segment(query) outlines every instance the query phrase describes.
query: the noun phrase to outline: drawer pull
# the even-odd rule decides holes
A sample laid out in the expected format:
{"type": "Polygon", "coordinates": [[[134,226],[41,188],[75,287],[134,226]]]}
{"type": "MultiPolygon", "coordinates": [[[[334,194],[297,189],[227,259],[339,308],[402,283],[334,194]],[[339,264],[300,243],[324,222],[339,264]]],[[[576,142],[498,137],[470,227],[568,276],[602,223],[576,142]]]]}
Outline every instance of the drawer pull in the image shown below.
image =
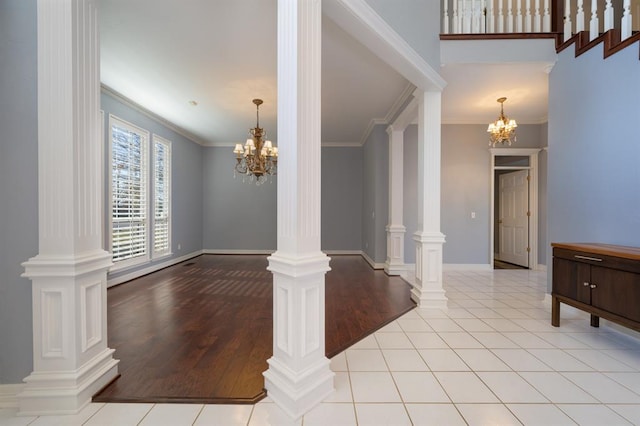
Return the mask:
{"type": "Polygon", "coordinates": [[[588,282],[584,282],[583,285],[584,286],[586,287],[590,285],[589,284],[588,282]]]}
{"type": "Polygon", "coordinates": [[[578,255],[574,255],[575,258],[578,259],[594,261],[598,262],[602,262],[604,260],[602,259],[593,257],[578,255]]]}
{"type": "Polygon", "coordinates": [[[596,284],[591,284],[590,287],[591,289],[595,289],[597,287],[596,284]]]}

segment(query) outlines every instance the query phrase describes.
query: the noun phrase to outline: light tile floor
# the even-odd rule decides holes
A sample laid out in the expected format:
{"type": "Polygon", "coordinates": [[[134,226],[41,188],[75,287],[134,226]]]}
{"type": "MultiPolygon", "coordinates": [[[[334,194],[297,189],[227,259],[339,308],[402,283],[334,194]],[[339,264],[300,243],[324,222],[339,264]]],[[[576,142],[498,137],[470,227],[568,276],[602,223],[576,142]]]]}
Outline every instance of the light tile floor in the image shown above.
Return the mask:
{"type": "Polygon", "coordinates": [[[305,425],[487,425],[491,424],[558,425],[640,425],[640,339],[605,326],[598,329],[589,326],[588,315],[563,305],[560,328],[550,326],[550,302],[545,297],[547,285],[546,272],[499,270],[490,272],[446,272],[444,282],[449,300],[447,309],[415,309],[332,359],[331,365],[336,374],[336,392],[297,422],[290,421],[274,403],[267,399],[255,405],[125,404],[91,404],[76,416],[15,417],[15,410],[0,409],[0,425],[119,425],[305,425]]]}

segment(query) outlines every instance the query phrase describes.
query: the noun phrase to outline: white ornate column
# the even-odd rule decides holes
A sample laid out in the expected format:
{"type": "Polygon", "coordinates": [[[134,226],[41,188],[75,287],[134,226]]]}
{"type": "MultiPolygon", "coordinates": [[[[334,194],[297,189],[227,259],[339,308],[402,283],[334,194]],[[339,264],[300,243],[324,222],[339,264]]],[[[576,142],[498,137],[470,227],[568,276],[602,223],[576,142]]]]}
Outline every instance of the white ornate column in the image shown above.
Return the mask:
{"type": "Polygon", "coordinates": [[[389,222],[386,228],[387,234],[387,256],[384,267],[385,272],[390,275],[399,275],[405,270],[404,255],[404,237],[406,229],[403,225],[403,158],[404,128],[400,129],[391,125],[386,129],[389,136],[389,222]]]}
{"type": "Polygon", "coordinates": [[[412,298],[420,307],[435,308],[446,308],[447,300],[443,287],[442,272],[443,259],[442,254],[445,238],[440,229],[441,145],[441,91],[429,91],[423,92],[418,90],[414,94],[418,100],[418,129],[418,231],[413,235],[416,242],[416,282],[412,290],[412,298]]]}
{"type": "Polygon", "coordinates": [[[39,254],[24,263],[25,275],[32,280],[33,328],[33,371],[25,380],[25,390],[18,396],[21,415],[75,413],[88,403],[92,395],[117,376],[117,361],[112,358],[113,350],[107,347],[106,296],[106,274],[111,262],[111,255],[102,249],[103,217],[103,174],[99,103],[99,50],[96,6],[92,0],[37,0],[38,94],[39,254]]]}
{"type": "Polygon", "coordinates": [[[279,148],[277,236],[277,250],[269,259],[269,269],[274,274],[273,289],[273,357],[268,360],[269,368],[264,372],[265,384],[269,397],[293,418],[299,418],[333,391],[333,374],[325,354],[325,274],[329,269],[329,258],[320,250],[321,174],[320,168],[321,148],[320,130],[321,90],[321,0],[278,0],[278,142],[279,148]]]}

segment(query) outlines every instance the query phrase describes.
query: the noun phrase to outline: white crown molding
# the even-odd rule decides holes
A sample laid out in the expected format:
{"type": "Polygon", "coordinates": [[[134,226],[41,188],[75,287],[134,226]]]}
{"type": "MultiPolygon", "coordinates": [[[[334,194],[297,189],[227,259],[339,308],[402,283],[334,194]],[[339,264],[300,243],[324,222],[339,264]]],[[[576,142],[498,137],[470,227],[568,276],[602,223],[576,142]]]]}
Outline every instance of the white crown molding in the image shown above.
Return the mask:
{"type": "Polygon", "coordinates": [[[367,127],[364,132],[360,142],[359,143],[360,146],[364,146],[366,143],[373,129],[376,125],[385,125],[389,123],[386,120],[377,118],[373,118],[375,119],[371,119],[367,127]]]}
{"type": "Polygon", "coordinates": [[[410,124],[418,124],[418,106],[417,99],[414,97],[412,100],[404,109],[395,119],[390,125],[395,129],[404,131],[410,124]]]}
{"type": "MultiPolygon", "coordinates": [[[[133,109],[143,114],[149,118],[177,133],[195,143],[202,146],[209,146],[211,143],[203,139],[180,127],[142,106],[106,85],[101,83],[101,92],[105,93],[113,97],[120,102],[133,109]]],[[[228,146],[234,146],[234,144],[228,146]]]]}
{"type": "Polygon", "coordinates": [[[385,123],[390,123],[394,122],[400,114],[402,114],[405,110],[401,110],[402,106],[412,97],[416,87],[412,84],[408,82],[403,91],[397,98],[387,113],[384,119],[385,123]]]}
{"type": "Polygon", "coordinates": [[[324,13],[344,30],[358,40],[384,61],[390,65],[414,85],[422,90],[437,91],[442,91],[447,83],[434,68],[430,65],[382,18],[363,0],[324,0],[323,5],[324,13]]]}

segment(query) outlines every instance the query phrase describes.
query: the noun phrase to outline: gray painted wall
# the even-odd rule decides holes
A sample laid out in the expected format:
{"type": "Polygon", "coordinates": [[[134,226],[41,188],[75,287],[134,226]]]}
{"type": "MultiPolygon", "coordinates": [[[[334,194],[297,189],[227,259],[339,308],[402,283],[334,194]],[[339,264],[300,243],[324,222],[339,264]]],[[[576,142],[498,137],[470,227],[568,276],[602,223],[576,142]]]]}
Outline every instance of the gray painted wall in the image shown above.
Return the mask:
{"type": "Polygon", "coordinates": [[[275,250],[277,245],[277,177],[259,186],[247,180],[243,184],[243,175],[238,175],[234,178],[233,166],[235,161],[232,147],[207,147],[202,150],[203,190],[203,249],[264,250],[275,250]]]}
{"type": "MultiPolygon", "coordinates": [[[[203,194],[204,211],[203,220],[203,248],[219,250],[275,250],[277,246],[277,232],[276,228],[277,212],[277,176],[258,187],[254,183],[244,182],[241,175],[234,177],[232,147],[210,147],[203,149],[202,163],[204,177],[203,194]]],[[[363,149],[359,147],[353,148],[341,148],[322,147],[322,200],[321,245],[323,250],[361,250],[362,230],[361,224],[363,203],[363,149]]]]}
{"type": "Polygon", "coordinates": [[[376,125],[364,144],[363,185],[362,232],[362,250],[377,263],[383,263],[386,259],[386,227],[388,223],[388,136],[385,125],[376,125]]]}
{"type": "Polygon", "coordinates": [[[363,182],[363,148],[359,147],[322,147],[322,170],[321,245],[323,250],[361,250],[362,234],[363,182]]]}
{"type": "MultiPolygon", "coordinates": [[[[203,147],[172,130],[138,110],[103,92],[101,96],[101,107],[104,112],[105,124],[105,224],[108,224],[109,206],[108,200],[109,164],[109,113],[117,117],[159,136],[171,141],[172,153],[171,165],[172,177],[172,234],[171,239],[172,255],[169,259],[165,257],[157,261],[109,274],[109,278],[113,278],[123,274],[127,274],[139,269],[148,267],[156,263],[198,251],[202,249],[202,240],[203,206],[202,202],[203,182],[203,175],[201,158],[203,147]]],[[[105,226],[105,244],[108,244],[108,230],[105,226]]]]}
{"type": "Polygon", "coordinates": [[[430,0],[365,0],[369,5],[427,62],[437,71],[440,69],[440,50],[439,35],[441,11],[440,1],[430,0]]]}
{"type": "MultiPolygon", "coordinates": [[[[637,104],[640,97],[640,65],[637,48],[628,48],[604,60],[599,46],[575,58],[571,48],[559,53],[559,58],[550,75],[549,107],[548,216],[548,242],[568,242],[587,241],[634,246],[640,246],[640,168],[637,163],[640,158],[640,109],[637,104]]],[[[551,250],[547,251],[547,264],[550,264],[551,250]]]]}
{"type": "MultiPolygon", "coordinates": [[[[490,157],[485,124],[476,125],[442,125],[441,214],[441,228],[447,239],[442,252],[444,263],[455,264],[488,264],[490,256],[490,157]],[[471,212],[476,212],[476,218],[471,220],[471,212]]],[[[417,229],[417,219],[415,215],[417,204],[415,181],[417,174],[417,125],[411,125],[405,132],[404,215],[406,231],[405,242],[405,263],[415,263],[415,245],[411,237],[417,229]]],[[[546,125],[519,125],[517,133],[517,141],[512,147],[523,148],[540,147],[547,138],[541,135],[546,132],[546,125]]],[[[539,245],[546,245],[544,231],[541,235],[539,245]]],[[[540,185],[547,184],[545,179],[540,185]]]]}
{"type": "Polygon", "coordinates": [[[0,384],[19,383],[31,373],[33,364],[31,286],[30,280],[20,276],[24,271],[21,263],[38,254],[38,207],[37,156],[38,152],[37,133],[37,73],[36,2],[32,0],[1,0],[0,8],[0,130],[0,235],[0,384]]]}

